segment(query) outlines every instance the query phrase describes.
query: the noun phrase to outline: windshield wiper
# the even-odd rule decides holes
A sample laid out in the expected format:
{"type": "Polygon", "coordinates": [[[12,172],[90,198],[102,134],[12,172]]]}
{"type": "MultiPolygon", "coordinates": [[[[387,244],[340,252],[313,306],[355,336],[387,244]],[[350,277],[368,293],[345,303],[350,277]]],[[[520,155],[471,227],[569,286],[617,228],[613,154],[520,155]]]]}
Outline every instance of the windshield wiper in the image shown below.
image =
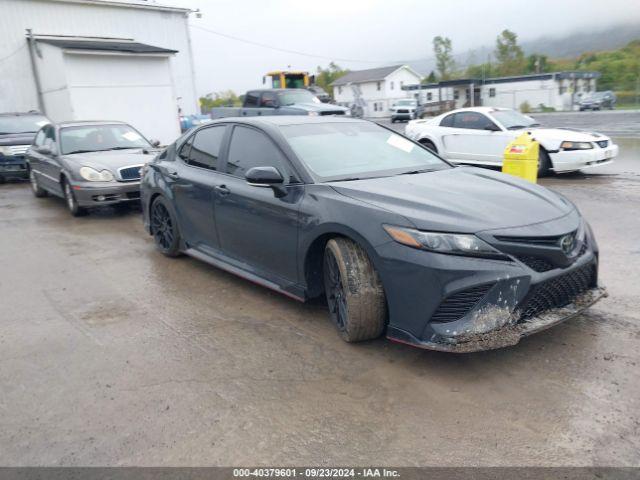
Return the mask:
{"type": "Polygon", "coordinates": [[[361,180],[361,178],[357,177],[351,177],[349,178],[348,178],[332,180],[333,182],[337,182],[352,181],[361,180]]]}
{"type": "Polygon", "coordinates": [[[134,149],[141,149],[146,147],[138,146],[132,146],[128,147],[120,146],[116,146],[118,147],[108,148],[110,149],[98,150],[101,151],[110,151],[115,150],[134,149]]]}
{"type": "Polygon", "coordinates": [[[414,170],[397,174],[398,175],[410,175],[424,173],[430,172],[437,171],[437,169],[420,169],[418,170],[414,170]]]}
{"type": "Polygon", "coordinates": [[[94,150],[76,150],[72,151],[63,153],[65,154],[65,155],[81,153],[90,153],[96,151],[94,150]]]}

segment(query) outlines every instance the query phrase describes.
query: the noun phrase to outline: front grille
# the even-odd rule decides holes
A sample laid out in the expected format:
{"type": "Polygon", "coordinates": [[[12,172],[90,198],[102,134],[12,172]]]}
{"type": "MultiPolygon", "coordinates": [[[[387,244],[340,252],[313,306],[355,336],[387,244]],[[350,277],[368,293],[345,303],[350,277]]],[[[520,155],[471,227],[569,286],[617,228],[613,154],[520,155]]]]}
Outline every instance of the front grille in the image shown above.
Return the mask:
{"type": "MultiPolygon", "coordinates": [[[[540,237],[529,237],[507,236],[495,236],[496,240],[503,242],[516,243],[530,244],[537,245],[546,245],[557,246],[561,238],[567,234],[552,236],[540,237]]],[[[576,233],[576,231],[570,233],[576,233]]]]}
{"type": "Polygon", "coordinates": [[[458,320],[465,316],[487,293],[492,288],[493,284],[486,284],[458,292],[446,298],[439,306],[435,313],[431,316],[431,321],[441,323],[450,322],[458,320]]]}
{"type": "Polygon", "coordinates": [[[521,320],[533,317],[553,308],[559,308],[567,305],[573,301],[578,295],[586,291],[595,284],[596,276],[596,266],[592,263],[579,268],[573,271],[548,280],[533,287],[532,291],[529,293],[519,308],[521,320]]]}
{"type": "Polygon", "coordinates": [[[598,146],[602,148],[606,148],[608,146],[609,142],[608,140],[603,140],[601,141],[597,141],[598,146]]]}
{"type": "Polygon", "coordinates": [[[405,113],[403,114],[409,113],[409,110],[403,109],[396,111],[399,113],[405,113]]]}
{"type": "Polygon", "coordinates": [[[125,167],[119,170],[120,179],[124,181],[133,181],[141,179],[141,171],[142,165],[135,165],[137,166],[125,167]]]}
{"type": "Polygon", "coordinates": [[[326,111],[320,112],[320,115],[344,115],[345,113],[344,111],[340,110],[338,111],[326,111]]]}
{"type": "Polygon", "coordinates": [[[517,255],[516,257],[519,261],[523,263],[533,270],[537,272],[544,272],[549,271],[555,268],[550,262],[544,259],[535,256],[517,255]]]}
{"type": "Polygon", "coordinates": [[[20,155],[24,155],[27,151],[29,149],[30,145],[12,145],[8,147],[11,155],[16,156],[20,155]]]}

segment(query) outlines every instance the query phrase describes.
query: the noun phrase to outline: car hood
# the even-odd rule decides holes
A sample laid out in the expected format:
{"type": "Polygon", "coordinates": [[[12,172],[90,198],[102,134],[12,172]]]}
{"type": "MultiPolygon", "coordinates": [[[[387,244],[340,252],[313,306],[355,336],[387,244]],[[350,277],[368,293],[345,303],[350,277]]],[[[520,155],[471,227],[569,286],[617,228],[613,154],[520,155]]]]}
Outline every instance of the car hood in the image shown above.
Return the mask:
{"type": "Polygon", "coordinates": [[[564,141],[585,142],[591,142],[609,138],[604,135],[594,132],[589,132],[567,128],[529,128],[515,131],[519,134],[525,131],[531,132],[533,138],[544,144],[546,142],[560,142],[564,141]]]}
{"type": "Polygon", "coordinates": [[[30,145],[35,137],[36,133],[19,133],[15,134],[10,134],[0,135],[0,146],[13,145],[30,145]]]}
{"type": "Polygon", "coordinates": [[[345,112],[350,109],[343,107],[335,105],[329,105],[321,103],[320,104],[314,103],[299,103],[290,106],[290,107],[304,109],[302,110],[309,111],[326,112],[330,111],[332,112],[336,111],[345,112]]]}
{"type": "Polygon", "coordinates": [[[403,216],[421,230],[469,233],[529,225],[553,220],[565,216],[574,210],[574,206],[564,198],[543,187],[502,173],[470,167],[458,167],[434,172],[341,182],[330,182],[331,186],[339,193],[403,216]]]}
{"type": "Polygon", "coordinates": [[[138,149],[133,150],[119,151],[94,152],[71,154],[66,155],[62,158],[80,167],[85,166],[100,170],[107,169],[115,173],[119,168],[133,166],[142,165],[149,161],[154,157],[155,153],[143,153],[148,150],[138,149]]]}

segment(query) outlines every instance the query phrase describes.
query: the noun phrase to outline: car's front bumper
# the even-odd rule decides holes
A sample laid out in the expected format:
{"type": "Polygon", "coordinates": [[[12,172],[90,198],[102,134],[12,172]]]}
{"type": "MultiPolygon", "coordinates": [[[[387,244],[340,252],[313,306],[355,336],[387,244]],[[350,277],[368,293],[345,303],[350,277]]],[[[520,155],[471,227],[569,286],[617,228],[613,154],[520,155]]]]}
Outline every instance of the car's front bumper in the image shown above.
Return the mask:
{"type": "Polygon", "coordinates": [[[4,156],[0,158],[0,177],[5,178],[28,178],[28,173],[24,157],[20,156],[4,156]]]}
{"type": "Polygon", "coordinates": [[[75,196],[79,206],[86,208],[110,205],[121,203],[140,201],[140,182],[79,182],[72,185],[75,196]]]}
{"type": "Polygon", "coordinates": [[[549,154],[551,158],[553,171],[560,173],[574,171],[608,164],[612,162],[619,152],[619,147],[611,142],[607,147],[603,148],[598,147],[588,150],[561,151],[555,152],[549,154]]]}

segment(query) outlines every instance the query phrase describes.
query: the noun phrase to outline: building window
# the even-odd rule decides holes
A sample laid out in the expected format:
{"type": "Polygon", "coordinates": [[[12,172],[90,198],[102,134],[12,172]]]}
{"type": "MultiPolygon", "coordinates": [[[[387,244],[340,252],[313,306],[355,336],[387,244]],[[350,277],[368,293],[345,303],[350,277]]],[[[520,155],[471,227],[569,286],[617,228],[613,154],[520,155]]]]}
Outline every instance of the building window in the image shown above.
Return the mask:
{"type": "Polygon", "coordinates": [[[465,96],[467,100],[470,98],[470,89],[466,89],[465,92],[465,96]]]}
{"type": "Polygon", "coordinates": [[[377,112],[378,110],[378,104],[374,102],[373,107],[374,107],[374,111],[377,112]]]}
{"type": "Polygon", "coordinates": [[[342,86],[338,86],[338,93],[341,94],[342,94],[342,86]]]}
{"type": "Polygon", "coordinates": [[[455,89],[457,90],[454,90],[454,100],[458,100],[459,98],[459,90],[455,89]]]}
{"type": "Polygon", "coordinates": [[[559,88],[559,94],[561,95],[565,93],[566,93],[567,89],[567,87],[562,85],[560,85],[559,88]]]}
{"type": "Polygon", "coordinates": [[[390,83],[390,89],[393,90],[394,88],[394,83],[392,80],[390,83]]]}
{"type": "Polygon", "coordinates": [[[432,93],[430,92],[429,91],[426,95],[426,99],[427,101],[431,101],[432,99],[432,93]]]}
{"type": "Polygon", "coordinates": [[[376,87],[377,87],[377,91],[380,91],[381,89],[381,82],[377,82],[376,87]]]}
{"type": "Polygon", "coordinates": [[[489,91],[489,97],[495,97],[496,95],[496,89],[494,88],[490,88],[489,91]]]}
{"type": "Polygon", "coordinates": [[[402,81],[400,81],[400,86],[401,90],[404,84],[404,82],[402,81]]]}

